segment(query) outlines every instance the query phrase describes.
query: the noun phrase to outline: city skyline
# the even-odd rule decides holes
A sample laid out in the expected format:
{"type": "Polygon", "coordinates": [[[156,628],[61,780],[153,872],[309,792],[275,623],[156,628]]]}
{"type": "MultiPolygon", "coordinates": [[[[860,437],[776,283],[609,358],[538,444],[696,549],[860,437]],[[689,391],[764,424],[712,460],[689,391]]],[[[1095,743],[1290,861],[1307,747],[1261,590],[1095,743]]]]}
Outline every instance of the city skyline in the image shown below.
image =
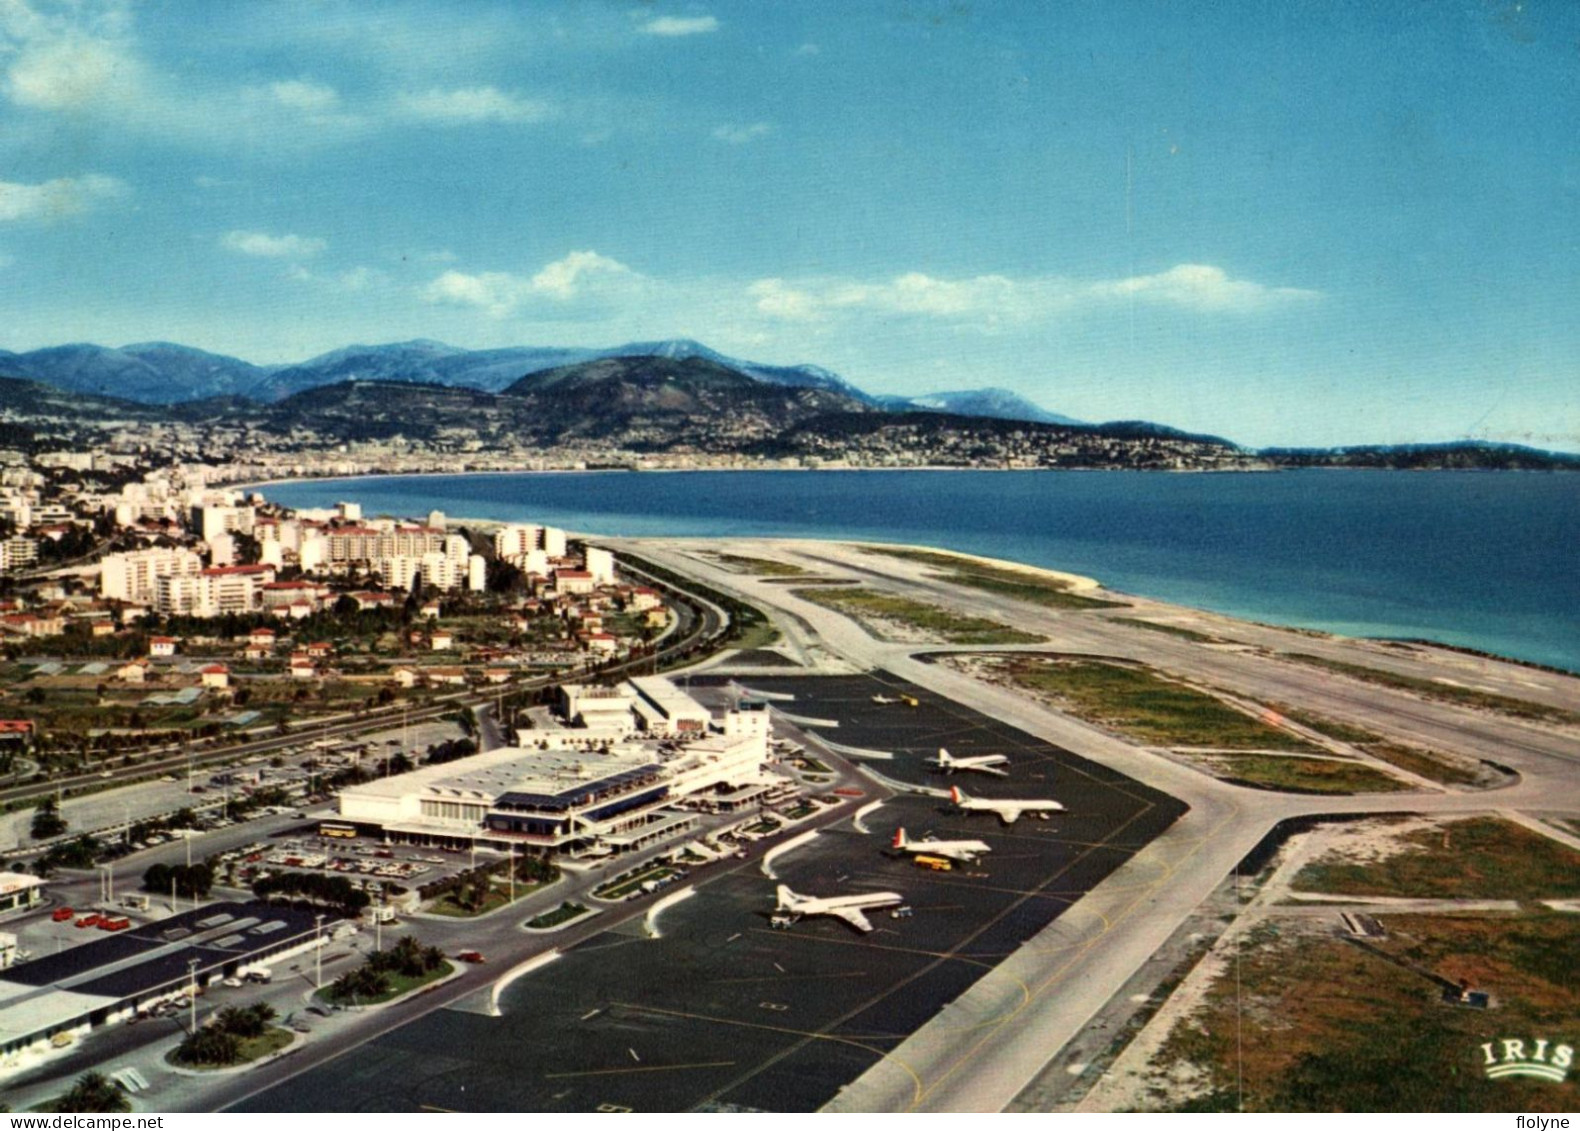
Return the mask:
{"type": "Polygon", "coordinates": [[[1147,418],[1256,445],[1488,439],[1565,450],[1580,446],[1575,397],[1579,163],[1570,140],[1578,95],[1565,57],[1580,34],[1578,13],[1559,5],[1277,11],[1249,4],[1193,13],[1134,3],[1106,8],[924,5],[476,5],[62,6],[16,1],[0,9],[0,269],[8,279],[4,349],[167,339],[260,362],[294,361],[351,343],[436,338],[461,346],[596,346],[683,335],[757,362],[823,364],[873,394],[1001,386],[1081,420],[1147,418]]]}

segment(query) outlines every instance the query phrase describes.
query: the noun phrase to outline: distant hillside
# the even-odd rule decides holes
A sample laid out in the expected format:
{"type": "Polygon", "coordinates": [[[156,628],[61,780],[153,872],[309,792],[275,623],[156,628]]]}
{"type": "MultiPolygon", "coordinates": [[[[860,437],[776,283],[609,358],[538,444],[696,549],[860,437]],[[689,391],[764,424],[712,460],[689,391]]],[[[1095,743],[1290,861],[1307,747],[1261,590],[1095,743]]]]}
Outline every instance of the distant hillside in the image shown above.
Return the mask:
{"type": "Polygon", "coordinates": [[[673,443],[699,443],[703,437],[744,436],[783,428],[828,411],[867,411],[867,404],[847,394],[818,387],[796,387],[765,383],[722,363],[702,357],[623,356],[596,360],[528,375],[504,390],[504,396],[522,399],[558,437],[623,437],[625,446],[660,449],[673,443]]]}
{"type": "Polygon", "coordinates": [[[1083,422],[1066,416],[1048,411],[1009,390],[991,387],[986,389],[943,392],[910,397],[888,396],[875,398],[880,406],[891,411],[930,411],[964,415],[1055,424],[1076,425],[1083,422]]]}
{"type": "Polygon", "coordinates": [[[602,349],[519,346],[474,351],[431,340],[347,346],[295,364],[263,366],[170,343],[144,343],[115,348],[81,343],[16,354],[0,351],[0,371],[79,391],[111,394],[147,404],[172,404],[223,396],[238,396],[261,402],[277,401],[310,389],[347,381],[402,382],[501,391],[527,375],[594,360],[633,357],[706,360],[768,385],[827,391],[891,411],[938,411],[1052,423],[1075,423],[1000,388],[916,396],[872,397],[836,373],[815,365],[772,365],[732,358],[691,339],[634,342],[602,349]]]}
{"type": "Polygon", "coordinates": [[[1260,453],[1271,462],[1282,467],[1336,467],[1408,470],[1551,470],[1580,469],[1580,455],[1550,452],[1519,445],[1467,441],[1426,444],[1382,445],[1329,448],[1268,448],[1260,453]]]}
{"type": "Polygon", "coordinates": [[[68,344],[0,358],[0,371],[72,391],[109,396],[144,403],[163,403],[248,392],[266,371],[240,360],[168,343],[142,343],[115,349],[89,344],[68,344]]]}

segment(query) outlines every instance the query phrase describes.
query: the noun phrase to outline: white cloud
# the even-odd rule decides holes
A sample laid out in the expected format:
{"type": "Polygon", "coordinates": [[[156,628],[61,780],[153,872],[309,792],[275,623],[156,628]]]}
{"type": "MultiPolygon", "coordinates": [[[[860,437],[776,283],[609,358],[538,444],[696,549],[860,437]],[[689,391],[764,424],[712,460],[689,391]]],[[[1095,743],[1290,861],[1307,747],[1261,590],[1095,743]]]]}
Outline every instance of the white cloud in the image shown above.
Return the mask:
{"type": "Polygon", "coordinates": [[[995,274],[947,280],[912,271],[881,282],[832,277],[791,282],[776,278],[757,281],[746,289],[758,313],[775,320],[808,322],[825,320],[845,312],[863,312],[980,324],[985,327],[1030,323],[1066,312],[1096,309],[1122,300],[1176,306],[1204,312],[1242,313],[1320,297],[1318,292],[1287,287],[1274,287],[1230,277],[1222,268],[1187,263],[1156,274],[1112,280],[1084,281],[1052,276],[1015,279],[995,274]]]}
{"type": "Polygon", "coordinates": [[[125,184],[114,177],[91,174],[76,178],[61,178],[33,185],[0,181],[0,222],[33,219],[55,219],[84,212],[99,201],[123,196],[127,191],[125,184]]]}
{"type": "Polygon", "coordinates": [[[726,124],[716,127],[712,132],[712,137],[716,140],[736,145],[746,144],[772,133],[772,125],[763,121],[744,125],[726,124]]]}
{"type": "Polygon", "coordinates": [[[622,263],[593,251],[573,251],[561,259],[547,264],[530,277],[503,272],[467,273],[455,270],[445,271],[420,291],[421,297],[430,303],[473,307],[487,311],[492,317],[505,318],[523,306],[545,302],[562,306],[581,300],[602,301],[621,294],[629,294],[644,283],[643,277],[622,263]]]}
{"type": "Polygon", "coordinates": [[[824,316],[819,301],[806,291],[787,285],[782,279],[770,278],[752,283],[747,290],[758,312],[771,318],[788,321],[818,321],[824,316]]]}
{"type": "Polygon", "coordinates": [[[709,15],[696,17],[679,17],[667,16],[651,18],[641,25],[641,31],[645,34],[663,37],[681,37],[716,32],[720,26],[719,21],[714,17],[709,15]]]}
{"type": "Polygon", "coordinates": [[[220,242],[225,249],[244,255],[267,258],[298,259],[315,256],[327,247],[326,240],[292,234],[277,236],[264,233],[233,230],[224,235],[220,242]]]}
{"type": "Polygon", "coordinates": [[[434,89],[426,92],[403,94],[399,100],[399,106],[404,115],[420,121],[443,124],[467,124],[489,122],[512,123],[526,123],[543,121],[553,115],[552,107],[543,102],[529,99],[488,86],[474,88],[447,90],[434,89]]]}
{"type": "Polygon", "coordinates": [[[18,52],[7,72],[5,88],[9,98],[19,105],[38,109],[78,111],[111,98],[135,94],[142,86],[141,65],[116,44],[73,35],[25,46],[18,52]]]}
{"type": "Polygon", "coordinates": [[[1182,264],[1160,273],[1095,284],[1091,288],[1093,294],[1153,301],[1195,309],[1214,311],[1249,311],[1287,302],[1307,300],[1319,297],[1318,292],[1288,287],[1271,287],[1245,280],[1232,279],[1220,268],[1208,265],[1182,264]]]}

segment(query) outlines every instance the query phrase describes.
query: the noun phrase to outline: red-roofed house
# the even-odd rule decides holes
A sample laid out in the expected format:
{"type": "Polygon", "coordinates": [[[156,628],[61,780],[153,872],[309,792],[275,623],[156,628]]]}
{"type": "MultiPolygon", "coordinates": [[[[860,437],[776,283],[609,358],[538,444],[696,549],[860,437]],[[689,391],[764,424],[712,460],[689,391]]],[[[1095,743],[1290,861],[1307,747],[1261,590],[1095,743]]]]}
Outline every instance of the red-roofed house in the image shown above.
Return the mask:
{"type": "Polygon", "coordinates": [[[175,656],[178,641],[175,637],[156,636],[149,639],[148,652],[150,656],[163,657],[175,656]]]}
{"type": "Polygon", "coordinates": [[[589,571],[576,569],[556,569],[553,573],[554,588],[558,594],[584,594],[592,592],[595,586],[593,575],[589,571]]]}
{"type": "Polygon", "coordinates": [[[200,674],[202,685],[207,688],[218,690],[228,689],[230,678],[228,668],[222,664],[213,664],[203,668],[200,674]]]}

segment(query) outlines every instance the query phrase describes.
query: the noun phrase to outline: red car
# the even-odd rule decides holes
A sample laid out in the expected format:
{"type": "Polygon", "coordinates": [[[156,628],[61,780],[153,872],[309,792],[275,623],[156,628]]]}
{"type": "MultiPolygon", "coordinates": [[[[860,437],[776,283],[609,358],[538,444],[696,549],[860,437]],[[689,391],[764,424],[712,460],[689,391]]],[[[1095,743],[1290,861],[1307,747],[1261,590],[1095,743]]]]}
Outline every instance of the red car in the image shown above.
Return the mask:
{"type": "Polygon", "coordinates": [[[75,912],[73,908],[67,906],[58,908],[53,912],[52,919],[56,922],[61,922],[70,920],[75,916],[75,912]]]}
{"type": "Polygon", "coordinates": [[[474,950],[460,951],[456,956],[460,960],[472,964],[479,964],[484,962],[486,958],[479,952],[474,950]]]}

